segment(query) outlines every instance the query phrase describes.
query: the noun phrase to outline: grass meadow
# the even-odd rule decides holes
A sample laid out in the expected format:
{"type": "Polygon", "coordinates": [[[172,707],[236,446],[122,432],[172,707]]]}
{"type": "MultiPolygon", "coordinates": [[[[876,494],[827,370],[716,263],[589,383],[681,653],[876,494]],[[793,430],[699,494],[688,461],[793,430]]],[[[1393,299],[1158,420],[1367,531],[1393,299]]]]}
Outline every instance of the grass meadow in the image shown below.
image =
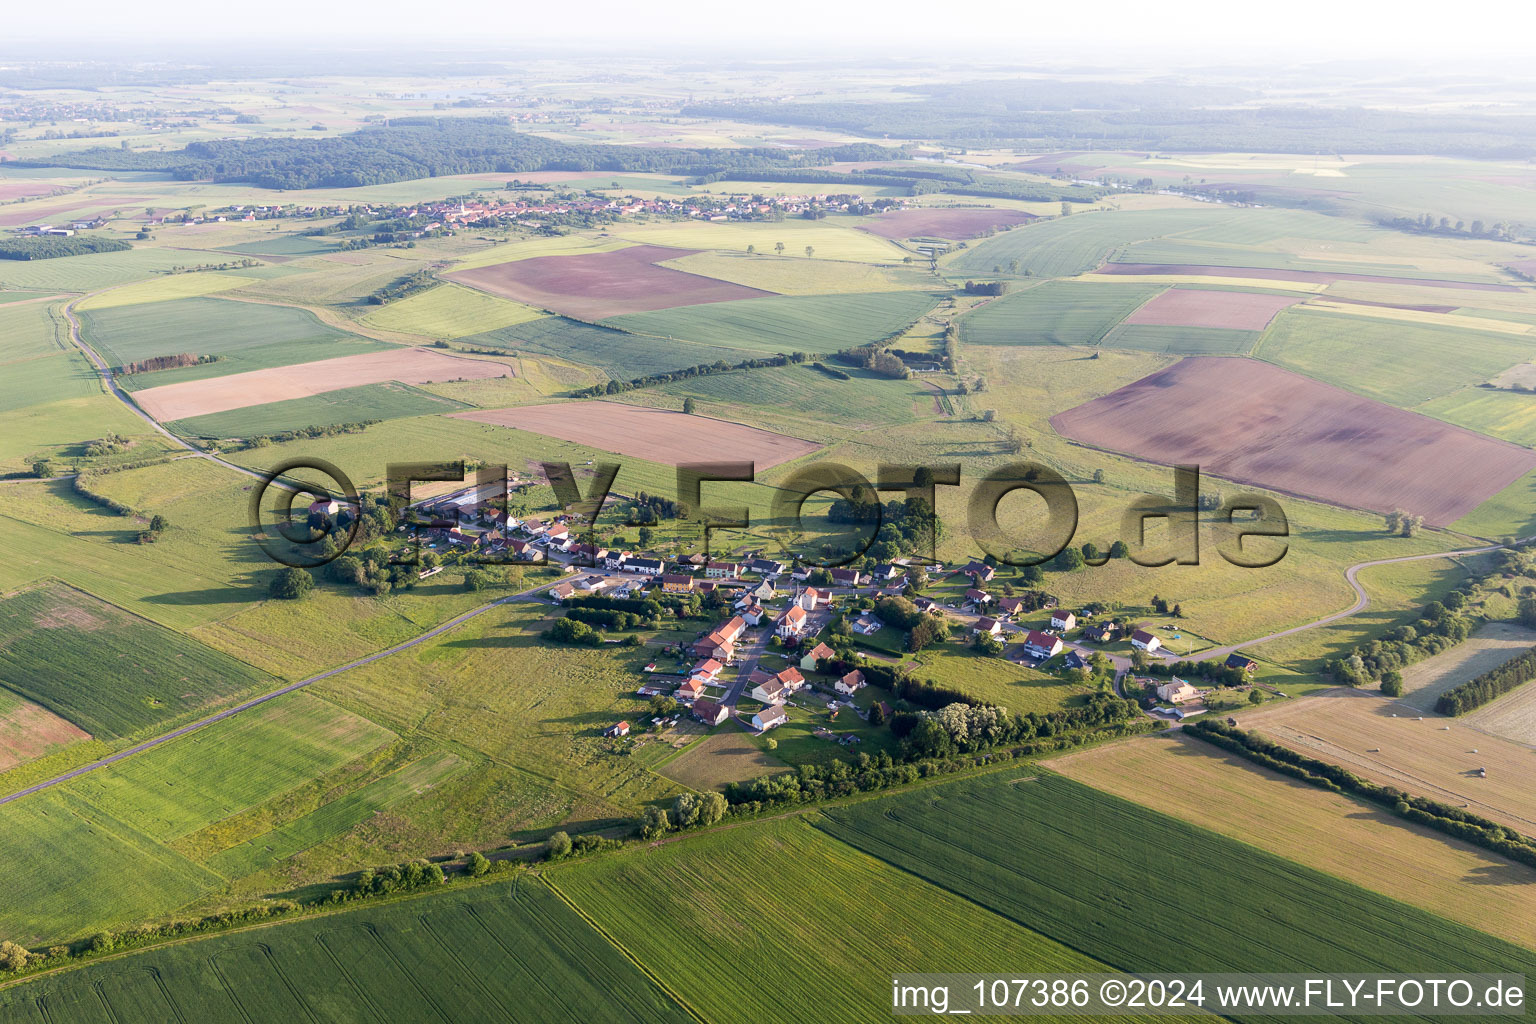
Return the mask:
{"type": "Polygon", "coordinates": [[[1487,434],[1527,446],[1536,446],[1536,393],[1474,388],[1467,388],[1418,405],[1416,411],[1487,434]]]}
{"type": "Polygon", "coordinates": [[[81,937],[100,928],[146,919],[186,904],[222,884],[222,879],[71,795],[55,789],[6,805],[0,817],[0,854],[10,863],[28,865],[7,886],[6,900],[0,902],[0,931],[13,941],[35,945],[81,937]]]}
{"type": "Polygon", "coordinates": [[[611,230],[620,237],[633,242],[697,249],[746,251],[750,246],[760,253],[776,253],[776,244],[783,243],[785,256],[805,259],[804,249],[810,245],[814,257],[824,260],[895,264],[900,262],[906,253],[900,247],[866,232],[825,221],[787,220],[779,223],[690,221],[681,223],[617,224],[611,230]]]}
{"type": "Polygon", "coordinates": [[[459,344],[471,348],[490,348],[550,357],[599,370],[608,377],[622,380],[717,361],[735,363],[762,354],[744,348],[638,336],[616,328],[551,316],[457,339],[459,344]]]}
{"type": "Polygon", "coordinates": [[[853,294],[932,287],[935,279],[925,272],[908,266],[895,267],[822,259],[805,260],[797,254],[781,257],[765,253],[749,254],[742,252],[700,252],[664,262],[661,266],[786,295],[823,295],[837,293],[853,294]]]}
{"type": "Polygon", "coordinates": [[[169,842],[260,803],[389,742],[394,737],[384,728],[302,692],[287,695],[67,783],[69,792],[157,841],[169,842]]]}

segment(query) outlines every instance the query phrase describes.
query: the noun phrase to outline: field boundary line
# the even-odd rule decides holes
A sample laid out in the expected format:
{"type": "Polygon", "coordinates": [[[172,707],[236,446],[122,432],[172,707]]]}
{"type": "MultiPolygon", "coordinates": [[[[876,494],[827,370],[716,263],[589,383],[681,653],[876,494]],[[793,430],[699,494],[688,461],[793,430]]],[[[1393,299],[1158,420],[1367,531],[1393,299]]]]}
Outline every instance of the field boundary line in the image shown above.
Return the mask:
{"type": "Polygon", "coordinates": [[[544,874],[540,874],[539,881],[611,946],[629,961],[682,1009],[701,1024],[710,1024],[709,1020],[656,975],[653,971],[580,907],[551,880],[544,874]]]}

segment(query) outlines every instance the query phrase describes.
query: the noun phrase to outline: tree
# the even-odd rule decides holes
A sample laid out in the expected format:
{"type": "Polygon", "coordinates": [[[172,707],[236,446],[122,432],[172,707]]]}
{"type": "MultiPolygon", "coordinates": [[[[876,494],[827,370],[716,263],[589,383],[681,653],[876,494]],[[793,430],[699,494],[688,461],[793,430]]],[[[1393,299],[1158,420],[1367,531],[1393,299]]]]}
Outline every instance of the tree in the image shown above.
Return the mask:
{"type": "Polygon", "coordinates": [[[908,651],[915,653],[944,640],[946,631],[942,621],[932,615],[923,615],[909,632],[906,646],[908,651]]]}
{"type": "Polygon", "coordinates": [[[1182,605],[1177,603],[1173,605],[1171,612],[1172,616],[1176,618],[1183,618],[1182,605]]]}
{"type": "Polygon", "coordinates": [[[95,933],[90,942],[90,949],[94,952],[102,953],[112,951],[115,947],[115,938],[111,932],[105,931],[95,933]]]}
{"type": "Polygon", "coordinates": [[[1536,598],[1522,598],[1518,604],[1518,613],[1521,623],[1529,627],[1536,628],[1536,598]]]}
{"type": "Polygon", "coordinates": [[[667,832],[671,827],[671,822],[667,811],[662,808],[653,806],[645,808],[641,816],[640,833],[643,838],[655,838],[667,832]]]}
{"type": "Polygon", "coordinates": [[[1402,696],[1403,690],[1403,677],[1400,671],[1393,669],[1382,673],[1380,688],[1382,693],[1387,696],[1394,697],[1402,696]]]}
{"type": "Polygon", "coordinates": [[[33,475],[39,478],[45,478],[54,475],[52,464],[49,460],[43,459],[33,461],[32,468],[33,475]]]}
{"type": "Polygon", "coordinates": [[[1109,550],[1109,556],[1112,558],[1126,558],[1129,554],[1129,549],[1127,544],[1122,540],[1116,540],[1111,546],[1109,550]]]}
{"type": "Polygon", "coordinates": [[[723,819],[727,810],[727,803],[723,795],[717,792],[707,792],[700,797],[699,806],[698,822],[700,826],[708,826],[716,824],[723,819]]]}
{"type": "Polygon", "coordinates": [[[673,823],[679,829],[691,828],[698,823],[700,812],[700,798],[694,793],[683,793],[675,800],[671,815],[673,823]]]}
{"type": "Polygon", "coordinates": [[[869,720],[871,724],[876,726],[883,725],[886,720],[886,714],[884,708],[883,702],[877,702],[870,707],[869,716],[869,720]]]}
{"type": "Polygon", "coordinates": [[[653,543],[655,536],[654,530],[649,527],[641,526],[638,532],[638,545],[642,548],[647,548],[653,543]]]}
{"type": "Polygon", "coordinates": [[[675,698],[662,694],[658,694],[651,697],[649,703],[649,709],[654,716],[661,717],[669,716],[678,709],[679,705],[675,698]]]}
{"type": "Polygon", "coordinates": [[[991,656],[1001,655],[1005,647],[1003,641],[997,637],[985,631],[977,631],[972,644],[973,648],[981,653],[991,656]]]}
{"type": "Polygon", "coordinates": [[[1253,705],[1258,705],[1262,703],[1264,699],[1261,691],[1256,687],[1249,691],[1248,702],[1253,705]]]}
{"type": "Polygon", "coordinates": [[[1095,469],[1092,475],[1093,482],[1098,483],[1103,483],[1105,479],[1105,475],[1103,469],[1095,469]]]}
{"type": "Polygon", "coordinates": [[[786,248],[785,244],[781,241],[775,243],[775,254],[782,256],[786,248]]]}
{"type": "Polygon", "coordinates": [[[1393,534],[1397,533],[1406,514],[1402,509],[1395,509],[1391,512],[1386,514],[1384,518],[1386,529],[1388,533],[1393,534]]]}
{"type": "Polygon", "coordinates": [[[310,573],[299,567],[288,567],[278,572],[270,585],[271,596],[278,599],[289,600],[303,599],[314,589],[314,580],[310,573]]]}
{"type": "Polygon", "coordinates": [[[558,860],[570,855],[572,848],[572,842],[568,833],[562,830],[554,832],[548,839],[546,848],[547,858],[551,860],[558,860]]]}
{"type": "Polygon", "coordinates": [[[169,528],[169,523],[166,517],[160,514],[156,514],[151,517],[149,526],[149,530],[156,534],[162,533],[169,528]]]}
{"type": "Polygon", "coordinates": [[[374,888],[375,878],[375,873],[372,868],[364,868],[359,874],[355,884],[355,892],[359,894],[368,894],[372,892],[374,888]]]}
{"type": "Polygon", "coordinates": [[[812,245],[807,245],[804,251],[807,258],[813,257],[814,249],[812,245]]]}
{"type": "Polygon", "coordinates": [[[463,581],[463,589],[468,592],[479,592],[485,590],[490,582],[490,574],[484,570],[473,569],[465,574],[463,581]]]}
{"type": "Polygon", "coordinates": [[[766,741],[766,746],[769,751],[776,751],[778,747],[778,742],[776,738],[770,737],[766,741]]]}
{"type": "Polygon", "coordinates": [[[2,941],[0,945],[0,969],[11,971],[19,971],[27,965],[30,955],[26,948],[12,941],[2,941]]]}
{"type": "Polygon", "coordinates": [[[1054,565],[1059,571],[1068,572],[1076,571],[1084,567],[1086,563],[1082,551],[1072,547],[1066,547],[1053,560],[1054,565]]]}
{"type": "Polygon", "coordinates": [[[686,397],[683,402],[682,411],[685,414],[691,415],[695,413],[696,405],[695,399],[691,397],[686,397]]]}
{"type": "Polygon", "coordinates": [[[1061,215],[1063,217],[1070,216],[1072,213],[1071,204],[1066,201],[1062,201],[1060,205],[1061,215]]]}

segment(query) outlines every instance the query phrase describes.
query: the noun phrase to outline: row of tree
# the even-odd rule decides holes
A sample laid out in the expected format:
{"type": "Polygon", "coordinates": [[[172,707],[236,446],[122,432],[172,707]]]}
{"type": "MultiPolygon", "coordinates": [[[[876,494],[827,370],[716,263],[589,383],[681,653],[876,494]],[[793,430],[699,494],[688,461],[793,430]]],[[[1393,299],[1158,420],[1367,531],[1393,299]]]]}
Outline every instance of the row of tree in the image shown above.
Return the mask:
{"type": "Polygon", "coordinates": [[[1536,647],[1484,673],[1441,694],[1437,701],[1436,711],[1444,715],[1459,716],[1489,702],[1536,677],[1536,647]]]}
{"type": "Polygon", "coordinates": [[[1453,806],[1413,795],[1363,779],[1336,765],[1301,754],[1254,733],[1245,731],[1218,719],[1204,718],[1186,727],[1185,732],[1271,769],[1334,792],[1349,792],[1387,807],[1403,818],[1486,848],[1536,868],[1536,840],[1498,823],[1453,806]]]}

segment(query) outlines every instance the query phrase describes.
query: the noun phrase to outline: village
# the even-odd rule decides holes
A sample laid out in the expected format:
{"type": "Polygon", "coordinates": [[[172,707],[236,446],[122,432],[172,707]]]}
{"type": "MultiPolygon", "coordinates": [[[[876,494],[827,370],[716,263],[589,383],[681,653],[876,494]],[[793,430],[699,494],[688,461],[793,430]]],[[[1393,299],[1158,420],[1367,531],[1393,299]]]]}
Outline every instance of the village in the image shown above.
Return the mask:
{"type": "MultiPolygon", "coordinates": [[[[423,576],[436,573],[442,557],[542,567],[552,581],[533,592],[582,625],[571,632],[592,643],[620,643],[602,624],[616,614],[655,602],[680,619],[702,617],[714,623],[689,639],[652,639],[661,652],[648,660],[635,694],[648,701],[638,716],[609,723],[602,732],[613,739],[652,733],[678,747],[729,721],[759,739],[795,720],[821,741],[855,748],[892,717],[898,664],[913,622],[883,622],[882,613],[930,622],[935,642],[1135,700],[1149,716],[1176,724],[1212,710],[1212,691],[1174,673],[1190,643],[1176,622],[1142,622],[1097,606],[1066,610],[1049,593],[1004,582],[990,559],[949,567],[901,558],[888,563],[822,568],[791,564],[757,551],[731,561],[606,547],[590,539],[594,533],[580,517],[564,514],[520,517],[507,511],[502,489],[528,483],[515,477],[507,483],[476,484],[416,502],[416,523],[398,527],[423,547],[423,576]]],[[[1220,682],[1224,703],[1281,692],[1251,683],[1258,663],[1235,650],[1199,669],[1220,682]]],[[[335,507],[311,510],[335,515],[335,507]]]]}

